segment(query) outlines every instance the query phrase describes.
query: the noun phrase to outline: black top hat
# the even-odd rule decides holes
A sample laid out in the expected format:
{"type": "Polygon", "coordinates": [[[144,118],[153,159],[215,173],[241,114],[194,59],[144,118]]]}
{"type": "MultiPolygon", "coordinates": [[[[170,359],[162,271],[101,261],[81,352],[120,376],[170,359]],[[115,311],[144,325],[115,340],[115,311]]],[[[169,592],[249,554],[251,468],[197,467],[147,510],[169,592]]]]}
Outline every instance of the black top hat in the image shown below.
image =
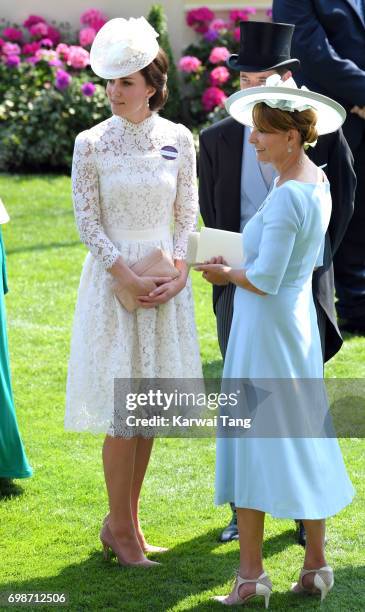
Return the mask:
{"type": "Polygon", "coordinates": [[[289,70],[294,70],[299,67],[300,63],[298,59],[290,58],[291,41],[295,25],[279,23],[246,21],[248,22],[240,22],[240,45],[239,54],[232,54],[227,61],[227,65],[231,68],[235,70],[251,72],[261,72],[276,69],[280,67],[285,67],[289,70]]]}

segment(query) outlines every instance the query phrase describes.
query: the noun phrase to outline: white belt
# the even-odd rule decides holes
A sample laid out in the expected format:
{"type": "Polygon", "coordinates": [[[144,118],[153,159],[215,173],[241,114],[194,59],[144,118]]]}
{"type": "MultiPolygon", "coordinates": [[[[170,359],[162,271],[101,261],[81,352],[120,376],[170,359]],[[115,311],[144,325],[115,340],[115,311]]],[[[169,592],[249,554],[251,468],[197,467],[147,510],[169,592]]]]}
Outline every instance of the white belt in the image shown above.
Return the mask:
{"type": "Polygon", "coordinates": [[[151,228],[140,230],[116,228],[110,229],[105,230],[109,238],[113,241],[117,242],[125,240],[130,241],[149,241],[168,240],[172,238],[172,234],[171,230],[169,226],[161,226],[159,227],[151,228]]]}

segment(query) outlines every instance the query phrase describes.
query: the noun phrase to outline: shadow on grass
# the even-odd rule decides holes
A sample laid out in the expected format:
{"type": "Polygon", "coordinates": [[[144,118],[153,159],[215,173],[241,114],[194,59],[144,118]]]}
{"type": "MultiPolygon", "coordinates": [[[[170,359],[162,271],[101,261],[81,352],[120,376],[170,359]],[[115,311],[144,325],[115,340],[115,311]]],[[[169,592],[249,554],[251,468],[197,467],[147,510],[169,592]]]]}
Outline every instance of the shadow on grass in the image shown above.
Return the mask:
{"type": "MultiPolygon", "coordinates": [[[[225,594],[227,590],[226,583],[234,579],[234,570],[238,565],[238,549],[217,543],[218,530],[213,530],[178,545],[159,558],[163,564],[149,569],[120,567],[115,560],[108,562],[104,561],[101,551],[93,551],[85,561],[67,566],[56,576],[3,584],[3,592],[34,593],[67,593],[69,600],[65,608],[72,610],[110,610],[135,611],[146,610],[156,612],[171,610],[177,605],[186,610],[202,610],[222,609],[220,604],[211,601],[207,591],[225,594]],[[194,595],[201,601],[191,605],[183,601],[194,595]]],[[[363,588],[364,568],[345,567],[336,570],[336,586],[322,607],[323,610],[363,610],[365,605],[361,604],[361,599],[364,595],[363,588]]],[[[319,599],[314,597],[297,597],[290,593],[274,593],[270,602],[270,610],[318,609],[319,599]]],[[[264,557],[267,559],[293,544],[293,530],[287,531],[267,539],[264,546],[264,557]]],[[[263,599],[257,599],[250,602],[246,609],[263,609],[263,599]]],[[[44,555],[52,555],[52,543],[44,551],[44,555]]],[[[292,566],[288,570],[288,590],[291,584],[292,566]]],[[[54,610],[54,607],[42,605],[42,609],[54,610]]],[[[27,606],[27,610],[39,608],[27,606]]]]}
{"type": "Polygon", "coordinates": [[[15,497],[22,495],[24,491],[24,489],[12,480],[7,478],[0,478],[0,502],[10,500],[15,497]]]}
{"type": "Polygon", "coordinates": [[[221,379],[222,375],[223,367],[223,361],[221,360],[213,360],[215,361],[208,362],[203,364],[203,375],[205,379],[221,379]]]}

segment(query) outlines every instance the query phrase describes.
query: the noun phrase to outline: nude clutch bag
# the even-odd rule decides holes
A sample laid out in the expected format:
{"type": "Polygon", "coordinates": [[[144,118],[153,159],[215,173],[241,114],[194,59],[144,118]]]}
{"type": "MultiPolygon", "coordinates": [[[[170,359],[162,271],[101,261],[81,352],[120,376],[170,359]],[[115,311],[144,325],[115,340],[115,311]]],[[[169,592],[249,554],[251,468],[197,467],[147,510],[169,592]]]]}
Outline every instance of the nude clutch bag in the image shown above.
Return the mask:
{"type": "MultiPolygon", "coordinates": [[[[144,277],[148,276],[161,277],[171,277],[173,280],[181,274],[174,265],[171,256],[160,248],[155,248],[152,252],[131,266],[130,268],[137,276],[144,277]]],[[[128,312],[132,312],[137,309],[139,305],[132,294],[126,288],[122,286],[117,279],[113,279],[112,284],[112,290],[119,301],[128,312]]]]}

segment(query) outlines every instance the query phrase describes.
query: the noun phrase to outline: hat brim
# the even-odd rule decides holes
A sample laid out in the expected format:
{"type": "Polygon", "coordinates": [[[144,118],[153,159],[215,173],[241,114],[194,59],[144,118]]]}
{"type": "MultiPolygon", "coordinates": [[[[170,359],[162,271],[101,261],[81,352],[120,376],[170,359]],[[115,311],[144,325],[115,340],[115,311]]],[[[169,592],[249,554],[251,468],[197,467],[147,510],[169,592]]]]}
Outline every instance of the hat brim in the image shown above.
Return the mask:
{"type": "Polygon", "coordinates": [[[122,66],[114,67],[108,66],[90,53],[90,64],[93,71],[96,75],[103,79],[109,80],[127,77],[141,70],[149,65],[157,56],[159,50],[159,46],[156,40],[156,44],[149,55],[143,58],[144,61],[136,61],[131,72],[130,63],[127,68],[122,66]]]}
{"type": "Polygon", "coordinates": [[[300,101],[301,104],[305,104],[313,108],[317,114],[317,121],[316,128],[319,135],[321,135],[333,132],[340,128],[346,119],[346,111],[339,103],[328,97],[318,93],[299,89],[292,89],[288,87],[282,87],[274,86],[268,87],[265,86],[246,89],[235,93],[228,98],[225,103],[225,107],[228,113],[238,122],[248,126],[253,127],[253,123],[252,112],[255,105],[266,100],[279,100],[300,101]]]}
{"type": "Polygon", "coordinates": [[[227,66],[234,70],[246,72],[263,72],[271,70],[275,70],[279,68],[287,68],[287,70],[296,71],[300,66],[300,62],[298,59],[294,58],[272,65],[264,66],[260,65],[240,64],[238,61],[239,55],[233,53],[227,60],[227,66]]]}

